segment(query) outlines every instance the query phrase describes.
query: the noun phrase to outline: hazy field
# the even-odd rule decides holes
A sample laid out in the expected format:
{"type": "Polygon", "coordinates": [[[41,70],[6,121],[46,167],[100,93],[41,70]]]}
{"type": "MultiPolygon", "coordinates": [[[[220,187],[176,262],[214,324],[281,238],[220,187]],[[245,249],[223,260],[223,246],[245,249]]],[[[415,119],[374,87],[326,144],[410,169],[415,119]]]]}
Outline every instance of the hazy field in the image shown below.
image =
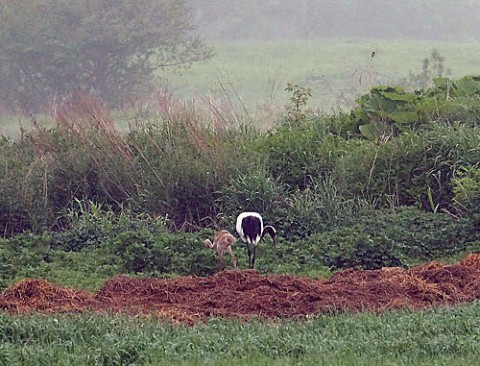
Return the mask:
{"type": "MultiPolygon", "coordinates": [[[[444,267],[434,261],[455,264],[480,247],[480,234],[477,228],[480,215],[480,82],[472,81],[473,92],[464,97],[453,92],[463,88],[432,88],[408,105],[417,117],[404,125],[373,103],[364,103],[356,113],[332,113],[339,109],[351,111],[358,97],[381,83],[419,89],[439,73],[455,80],[466,75],[480,75],[480,42],[475,2],[432,1],[416,2],[314,2],[310,0],[189,1],[199,33],[214,50],[215,56],[179,73],[158,71],[158,93],[130,100],[123,108],[104,110],[96,99],[66,107],[61,118],[60,98],[54,104],[45,92],[33,109],[44,104],[50,106],[37,115],[10,115],[6,100],[15,94],[15,71],[4,75],[4,99],[0,101],[0,263],[0,365],[475,365],[479,363],[480,264],[469,260],[470,272],[463,265],[444,267]],[[219,228],[235,229],[235,219],[241,211],[258,211],[279,233],[275,250],[269,240],[260,244],[256,269],[262,274],[339,278],[330,294],[297,279],[290,286],[262,277],[249,289],[236,273],[216,275],[218,257],[201,243],[219,228]],[[134,299],[121,285],[112,287],[120,297],[103,297],[112,307],[77,307],[77,291],[54,291],[42,281],[23,281],[37,286],[18,286],[16,292],[6,289],[23,279],[45,279],[58,285],[99,292],[106,282],[121,274],[137,278],[199,277],[205,291],[179,286],[160,291],[148,281],[137,302],[125,302],[132,316],[114,312],[115,299],[134,299]],[[312,90],[306,107],[331,114],[322,116],[303,109],[293,118],[284,110],[292,95],[284,89],[289,82],[312,90]],[[318,299],[329,305],[324,312],[293,312],[300,303],[310,306],[318,299]],[[233,305],[252,310],[254,318],[244,321],[222,316],[236,313],[233,305]],[[345,273],[389,280],[365,285],[336,271],[347,269],[345,273]],[[167,323],[162,303],[175,302],[190,312],[172,313],[167,323]],[[57,130],[36,132],[16,143],[24,130],[58,124],[57,130]],[[416,276],[406,269],[427,262],[429,278],[416,276]],[[180,296],[182,291],[201,295],[200,307],[180,296]],[[408,40],[400,37],[439,39],[477,39],[473,42],[408,40]],[[149,299],[155,312],[133,313],[135,304],[145,306],[149,299]],[[263,134],[239,122],[248,122],[264,128],[281,126],[263,134]],[[259,304],[289,310],[273,317],[259,304]],[[337,291],[344,283],[367,291],[337,291]],[[353,38],[372,34],[397,40],[353,38]],[[385,267],[376,273],[354,270],[385,267]],[[234,278],[232,291],[227,288],[227,276],[234,278]],[[329,35],[333,38],[302,40],[297,39],[329,35]],[[425,67],[433,52],[440,58],[425,67]],[[265,39],[261,41],[227,41],[227,39],[265,39]],[[390,295],[394,289],[409,302],[390,295]],[[358,307],[334,306],[349,301],[358,307]],[[412,298],[426,299],[415,307],[412,298]],[[25,312],[20,309],[37,309],[41,313],[25,312]],[[368,296],[375,307],[365,306],[368,296]],[[456,287],[470,291],[468,297],[456,287]],[[130,126],[140,126],[127,135],[130,126]]],[[[38,27],[33,6],[25,6],[26,13],[1,12],[18,16],[19,23],[8,18],[3,24],[22,24],[31,46],[50,32],[27,32],[38,27]]],[[[45,52],[52,42],[38,48],[51,68],[63,59],[54,52],[45,52]]],[[[60,87],[83,85],[69,75],[46,90],[74,90],[60,87]]],[[[239,240],[234,250],[242,270],[246,268],[247,251],[239,240]]],[[[21,85],[21,90],[41,92],[36,82],[21,85]]],[[[110,12],[98,29],[131,22],[109,22],[110,12]]],[[[90,305],[102,297],[93,294],[84,301],[90,305]]],[[[4,30],[2,39],[19,40],[4,30]]],[[[107,101],[109,89],[100,89],[107,101]]]]}
{"type": "Polygon", "coordinates": [[[480,43],[464,43],[400,40],[391,41],[383,40],[349,39],[327,39],[323,40],[288,42],[239,42],[213,45],[217,54],[209,61],[196,64],[179,76],[171,76],[169,82],[173,89],[185,96],[199,96],[210,95],[217,98],[225,94],[220,83],[226,87],[228,95],[233,96],[233,88],[251,110],[267,102],[281,107],[287,102],[288,96],[284,89],[287,81],[311,87],[313,92],[312,105],[326,110],[346,103],[342,98],[343,93],[351,102],[356,94],[368,91],[369,86],[381,83],[394,83],[408,76],[410,71],[418,75],[422,70],[423,60],[429,57],[434,48],[445,58],[444,65],[446,70],[451,69],[453,78],[478,73],[480,43]],[[375,50],[375,58],[371,58],[371,52],[375,50]]]}
{"type": "MultiPolygon", "coordinates": [[[[433,49],[437,50],[444,59],[445,71],[451,70],[453,78],[479,73],[480,43],[467,43],[397,40],[392,41],[382,40],[352,39],[336,38],[312,41],[268,42],[236,42],[211,44],[215,50],[215,55],[211,60],[195,64],[180,74],[161,74],[165,77],[159,86],[183,98],[194,98],[199,106],[210,103],[232,109],[239,113],[245,113],[244,107],[252,118],[259,119],[271,118],[272,114],[282,111],[290,96],[284,89],[288,81],[311,88],[313,96],[308,106],[328,112],[338,107],[351,108],[354,104],[355,97],[368,91],[370,86],[381,84],[395,84],[408,77],[409,73],[419,74],[422,70],[423,60],[429,57],[433,49]],[[371,58],[371,52],[375,50],[375,57],[371,58]]],[[[31,124],[30,117],[4,116],[0,124],[0,135],[19,136],[19,125],[28,128],[31,124]]],[[[117,118],[121,126],[126,127],[125,119],[131,117],[120,113],[117,118]]],[[[40,118],[40,122],[48,123],[48,118],[40,118]]]]}

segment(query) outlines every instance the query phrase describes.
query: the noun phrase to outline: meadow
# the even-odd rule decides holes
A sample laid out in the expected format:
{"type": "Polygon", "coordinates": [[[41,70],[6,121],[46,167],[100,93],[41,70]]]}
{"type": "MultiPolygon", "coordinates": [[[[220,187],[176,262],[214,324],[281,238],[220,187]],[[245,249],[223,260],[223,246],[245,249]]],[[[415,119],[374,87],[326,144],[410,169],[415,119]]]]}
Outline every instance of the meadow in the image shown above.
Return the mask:
{"type": "MultiPolygon", "coordinates": [[[[347,268],[374,269],[386,266],[407,267],[432,260],[453,261],[479,248],[480,167],[479,109],[480,81],[475,75],[479,44],[338,39],[292,43],[237,43],[216,45],[217,58],[164,80],[176,97],[155,97],[127,111],[110,111],[91,98],[66,105],[55,114],[32,117],[2,116],[0,151],[3,173],[0,177],[0,288],[4,289],[24,278],[44,278],[59,284],[96,291],[107,279],[122,273],[137,277],[211,276],[216,272],[216,258],[199,244],[219,227],[232,229],[239,210],[257,210],[280,231],[277,252],[262,242],[258,272],[323,277],[347,268]],[[417,94],[407,92],[423,76],[430,82],[417,94]],[[422,69],[423,59],[432,57],[433,48],[441,56],[422,69]],[[377,83],[393,85],[367,92],[377,83]],[[435,79],[441,65],[445,78],[435,79]],[[290,91],[285,91],[287,81],[294,83],[290,91]]],[[[381,364],[477,364],[477,320],[480,310],[478,303],[468,305],[415,312],[403,310],[384,313],[321,315],[302,321],[286,320],[241,322],[216,318],[193,327],[168,324],[154,318],[64,314],[16,316],[0,314],[0,364],[147,364],[381,364]]],[[[239,244],[240,268],[245,268],[245,251],[239,244]]]]}
{"type": "Polygon", "coordinates": [[[217,319],[212,319],[203,324],[192,327],[164,323],[154,318],[130,318],[111,315],[86,314],[80,315],[57,314],[46,317],[33,315],[22,317],[0,316],[0,365],[222,365],[433,365],[476,365],[479,355],[478,344],[480,333],[476,325],[480,310],[480,305],[476,303],[470,305],[414,312],[406,311],[387,312],[379,315],[368,313],[327,316],[321,315],[312,319],[302,321],[280,320],[273,322],[254,320],[247,323],[217,319]]]}

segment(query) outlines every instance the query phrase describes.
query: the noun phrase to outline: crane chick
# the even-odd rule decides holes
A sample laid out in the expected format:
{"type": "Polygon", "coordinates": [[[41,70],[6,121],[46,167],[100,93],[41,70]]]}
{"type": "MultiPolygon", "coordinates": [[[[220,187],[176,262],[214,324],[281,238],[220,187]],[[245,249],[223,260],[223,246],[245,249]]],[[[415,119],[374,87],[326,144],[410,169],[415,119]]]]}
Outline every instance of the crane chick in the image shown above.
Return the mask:
{"type": "Polygon", "coordinates": [[[209,248],[216,252],[218,256],[219,263],[218,265],[218,269],[221,270],[224,268],[223,255],[225,252],[229,253],[232,259],[232,263],[235,269],[237,268],[237,260],[233,253],[232,248],[231,249],[232,244],[236,242],[236,238],[227,230],[219,230],[215,235],[213,243],[208,239],[204,240],[204,246],[209,248]]]}

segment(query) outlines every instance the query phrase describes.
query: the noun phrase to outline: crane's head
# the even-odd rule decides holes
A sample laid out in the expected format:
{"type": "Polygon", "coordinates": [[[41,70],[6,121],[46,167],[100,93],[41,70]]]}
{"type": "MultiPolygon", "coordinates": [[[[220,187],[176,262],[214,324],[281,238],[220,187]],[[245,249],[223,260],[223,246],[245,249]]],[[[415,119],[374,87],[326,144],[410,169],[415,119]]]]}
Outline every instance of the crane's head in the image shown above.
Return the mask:
{"type": "Polygon", "coordinates": [[[205,239],[207,240],[204,240],[203,245],[204,243],[204,247],[213,249],[213,244],[209,239],[205,239]]]}
{"type": "Polygon", "coordinates": [[[275,228],[269,225],[268,225],[263,228],[262,238],[266,234],[268,233],[272,239],[272,244],[274,248],[276,247],[275,243],[275,239],[277,232],[275,228]]]}

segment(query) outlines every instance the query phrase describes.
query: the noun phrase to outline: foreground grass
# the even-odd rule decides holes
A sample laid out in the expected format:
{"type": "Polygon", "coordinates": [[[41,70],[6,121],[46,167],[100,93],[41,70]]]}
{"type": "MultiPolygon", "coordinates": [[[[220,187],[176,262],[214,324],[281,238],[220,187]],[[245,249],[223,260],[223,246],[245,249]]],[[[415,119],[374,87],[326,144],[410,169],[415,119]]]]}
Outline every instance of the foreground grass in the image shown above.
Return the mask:
{"type": "Polygon", "coordinates": [[[117,316],[83,315],[65,315],[14,317],[0,314],[0,365],[128,365],[227,365],[282,365],[286,364],[325,365],[426,365],[477,364],[480,356],[480,329],[477,325],[480,314],[480,303],[452,308],[434,309],[415,313],[407,311],[390,312],[379,315],[367,314],[328,316],[322,316],[302,322],[288,321],[269,322],[255,321],[246,323],[214,319],[203,325],[188,327],[165,324],[154,319],[130,318],[117,316]]]}

